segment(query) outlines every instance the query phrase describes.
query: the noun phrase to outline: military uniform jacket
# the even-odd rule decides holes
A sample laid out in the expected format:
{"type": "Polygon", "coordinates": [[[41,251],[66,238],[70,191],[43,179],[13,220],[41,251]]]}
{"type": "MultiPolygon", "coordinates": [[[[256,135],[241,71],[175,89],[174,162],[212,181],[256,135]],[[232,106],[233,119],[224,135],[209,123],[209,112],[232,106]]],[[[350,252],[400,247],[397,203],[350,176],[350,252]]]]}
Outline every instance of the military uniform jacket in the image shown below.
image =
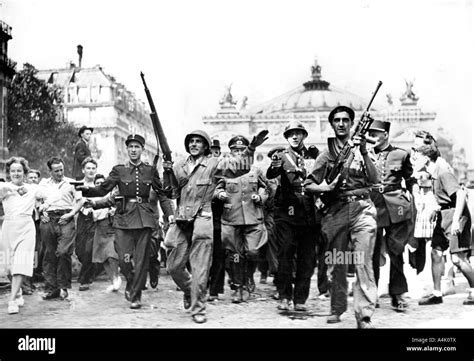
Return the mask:
{"type": "Polygon", "coordinates": [[[304,192],[303,184],[314,162],[308,153],[306,148],[303,148],[300,153],[295,152],[290,146],[282,154],[282,167],[276,169],[269,167],[266,175],[269,180],[280,176],[280,188],[275,198],[275,220],[279,219],[284,219],[296,225],[306,225],[315,226],[315,208],[313,195],[304,192]]]}
{"type": "Polygon", "coordinates": [[[73,178],[74,178],[78,179],[83,177],[84,176],[82,172],[82,163],[86,158],[91,156],[91,152],[87,144],[84,140],[81,139],[76,143],[75,148],[74,158],[73,171],[73,178]]]}
{"type": "Polygon", "coordinates": [[[163,218],[164,228],[167,229],[169,222],[169,216],[174,214],[174,207],[172,201],[166,196],[164,192],[158,193],[152,188],[150,191],[150,196],[149,201],[153,208],[157,227],[161,227],[159,223],[160,213],[158,207],[158,202],[163,214],[163,218]]]}
{"type": "Polygon", "coordinates": [[[264,220],[263,205],[268,199],[269,193],[267,186],[262,174],[255,170],[251,170],[248,174],[232,179],[222,178],[218,181],[214,196],[218,197],[219,193],[225,191],[229,197],[225,202],[223,206],[223,212],[221,218],[222,224],[231,225],[253,225],[263,223],[264,220]],[[253,194],[258,194],[261,198],[260,204],[255,203],[251,198],[253,194]]]}
{"type": "MultiPolygon", "coordinates": [[[[114,218],[113,227],[123,229],[130,229],[155,228],[156,224],[156,216],[153,208],[148,199],[150,195],[150,189],[152,188],[160,195],[163,193],[162,184],[156,169],[150,165],[143,163],[136,165],[129,162],[124,165],[117,165],[113,167],[107,179],[99,186],[90,188],[82,193],[87,197],[100,197],[104,196],[111,191],[116,186],[118,185],[119,195],[125,197],[125,206],[122,213],[118,207],[117,212],[114,218]],[[132,198],[143,201],[141,202],[126,202],[132,198]]],[[[165,214],[172,214],[172,208],[163,210],[165,214]]]]}
{"type": "Polygon", "coordinates": [[[211,204],[217,183],[217,179],[222,177],[233,178],[240,176],[249,172],[251,168],[246,157],[253,157],[253,151],[246,151],[241,160],[234,158],[218,158],[211,155],[202,157],[197,163],[192,171],[189,170],[190,155],[188,158],[176,163],[173,169],[175,177],[178,182],[178,189],[168,192],[168,197],[177,197],[177,219],[192,219],[198,214],[211,217],[212,213],[211,204]]]}
{"type": "Polygon", "coordinates": [[[412,177],[413,170],[409,152],[400,148],[389,145],[385,150],[375,153],[376,164],[380,177],[381,183],[372,187],[371,197],[377,209],[377,227],[386,227],[393,223],[398,223],[407,220],[412,219],[413,215],[412,206],[412,202],[408,197],[406,189],[402,189],[402,181],[405,180],[406,188],[411,190],[414,180],[412,177]]]}

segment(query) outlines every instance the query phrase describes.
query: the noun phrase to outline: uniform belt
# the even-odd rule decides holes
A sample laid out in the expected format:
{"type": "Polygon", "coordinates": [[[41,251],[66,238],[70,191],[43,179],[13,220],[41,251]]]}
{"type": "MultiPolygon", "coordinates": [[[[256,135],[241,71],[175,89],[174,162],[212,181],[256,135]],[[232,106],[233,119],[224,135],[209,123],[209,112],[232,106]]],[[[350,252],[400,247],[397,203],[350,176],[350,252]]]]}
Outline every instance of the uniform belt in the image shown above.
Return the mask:
{"type": "Polygon", "coordinates": [[[377,185],[379,186],[374,186],[371,188],[372,190],[373,191],[381,193],[384,193],[396,190],[402,189],[401,185],[377,185]]]}
{"type": "Polygon", "coordinates": [[[46,211],[48,214],[48,216],[61,216],[67,213],[71,212],[71,209],[66,209],[68,210],[46,210],[46,211]]]}
{"type": "Polygon", "coordinates": [[[299,195],[304,194],[304,192],[305,190],[303,185],[301,183],[300,185],[296,184],[291,184],[281,193],[285,194],[292,193],[301,194],[299,195]],[[289,193],[286,193],[287,192],[289,193]]]}
{"type": "Polygon", "coordinates": [[[347,203],[354,202],[365,199],[369,199],[370,197],[368,194],[364,193],[362,194],[358,194],[348,195],[338,196],[337,199],[339,201],[345,202],[347,203]]]}
{"type": "Polygon", "coordinates": [[[129,203],[148,203],[148,197],[143,197],[137,196],[135,197],[125,197],[126,202],[129,203]]]}

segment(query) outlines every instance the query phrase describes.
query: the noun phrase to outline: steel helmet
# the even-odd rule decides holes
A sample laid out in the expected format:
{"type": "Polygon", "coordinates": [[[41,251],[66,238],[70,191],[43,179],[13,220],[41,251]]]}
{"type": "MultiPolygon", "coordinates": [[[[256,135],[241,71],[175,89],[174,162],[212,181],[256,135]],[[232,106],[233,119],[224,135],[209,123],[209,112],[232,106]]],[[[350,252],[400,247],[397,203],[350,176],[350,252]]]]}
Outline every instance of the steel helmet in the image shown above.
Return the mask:
{"type": "Polygon", "coordinates": [[[308,135],[308,133],[303,124],[299,121],[295,120],[291,120],[287,125],[285,128],[283,135],[284,135],[285,139],[287,139],[287,133],[292,130],[301,130],[303,131],[305,135],[303,136],[307,137],[308,135]]]}
{"type": "Polygon", "coordinates": [[[203,138],[207,144],[208,147],[204,154],[207,155],[211,153],[210,147],[211,145],[211,139],[207,133],[205,131],[201,130],[196,130],[186,135],[184,142],[186,151],[189,153],[189,142],[191,137],[195,136],[199,136],[203,138]]]}

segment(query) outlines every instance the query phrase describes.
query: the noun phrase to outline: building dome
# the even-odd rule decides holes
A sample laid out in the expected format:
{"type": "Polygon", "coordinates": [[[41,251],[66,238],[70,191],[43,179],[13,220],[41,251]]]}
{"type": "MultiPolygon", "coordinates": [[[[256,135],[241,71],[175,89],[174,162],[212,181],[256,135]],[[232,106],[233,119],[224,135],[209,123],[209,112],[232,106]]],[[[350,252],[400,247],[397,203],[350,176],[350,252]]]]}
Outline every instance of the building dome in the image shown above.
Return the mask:
{"type": "Polygon", "coordinates": [[[316,61],[312,68],[312,80],[306,82],[301,86],[293,90],[256,107],[248,110],[252,114],[290,113],[324,111],[329,111],[339,105],[347,105],[357,111],[364,111],[367,101],[356,95],[345,90],[330,86],[330,83],[321,78],[321,68],[316,61]]]}

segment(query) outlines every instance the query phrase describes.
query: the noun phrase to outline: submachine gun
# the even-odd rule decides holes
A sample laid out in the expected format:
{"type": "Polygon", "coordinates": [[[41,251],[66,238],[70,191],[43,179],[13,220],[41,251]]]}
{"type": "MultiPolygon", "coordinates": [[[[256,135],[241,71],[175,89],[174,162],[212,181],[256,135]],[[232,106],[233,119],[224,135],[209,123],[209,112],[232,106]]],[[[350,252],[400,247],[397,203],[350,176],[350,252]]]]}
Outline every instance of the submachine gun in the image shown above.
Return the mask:
{"type": "MultiPolygon", "coordinates": [[[[143,72],[139,72],[142,80],[149,105],[151,110],[150,117],[152,121],[153,127],[157,142],[162,151],[163,155],[163,160],[168,162],[172,162],[172,152],[169,146],[167,139],[165,135],[160,121],[150,92],[147,86],[144,76],[143,72]]],[[[165,190],[169,190],[172,185],[176,185],[177,181],[175,177],[173,172],[168,171],[164,171],[163,176],[163,183],[165,187],[165,190]]],[[[159,159],[159,150],[154,158],[153,166],[155,169],[159,159]]]]}
{"type": "MultiPolygon", "coordinates": [[[[367,133],[374,120],[369,113],[372,104],[378,91],[382,84],[380,80],[367,107],[358,123],[352,136],[344,145],[340,152],[337,153],[337,144],[335,138],[328,138],[328,145],[330,153],[337,154],[333,167],[330,170],[325,179],[327,184],[331,184],[337,177],[340,174],[345,163],[351,156],[352,150],[355,146],[353,142],[354,137],[364,135],[367,133]]],[[[327,213],[329,205],[335,200],[335,192],[341,184],[339,180],[334,191],[322,193],[320,196],[320,201],[317,205],[317,207],[323,214],[327,213]]],[[[368,139],[366,140],[372,143],[374,142],[368,139]]]]}
{"type": "MultiPolygon", "coordinates": [[[[340,173],[344,164],[351,154],[352,150],[355,146],[353,142],[354,137],[364,135],[368,132],[374,120],[370,115],[369,112],[372,104],[378,91],[382,84],[382,81],[379,81],[366,110],[365,110],[360,119],[350,140],[347,141],[337,156],[334,165],[326,177],[327,184],[331,184],[340,173]]],[[[335,148],[336,144],[331,143],[335,148]]]]}

